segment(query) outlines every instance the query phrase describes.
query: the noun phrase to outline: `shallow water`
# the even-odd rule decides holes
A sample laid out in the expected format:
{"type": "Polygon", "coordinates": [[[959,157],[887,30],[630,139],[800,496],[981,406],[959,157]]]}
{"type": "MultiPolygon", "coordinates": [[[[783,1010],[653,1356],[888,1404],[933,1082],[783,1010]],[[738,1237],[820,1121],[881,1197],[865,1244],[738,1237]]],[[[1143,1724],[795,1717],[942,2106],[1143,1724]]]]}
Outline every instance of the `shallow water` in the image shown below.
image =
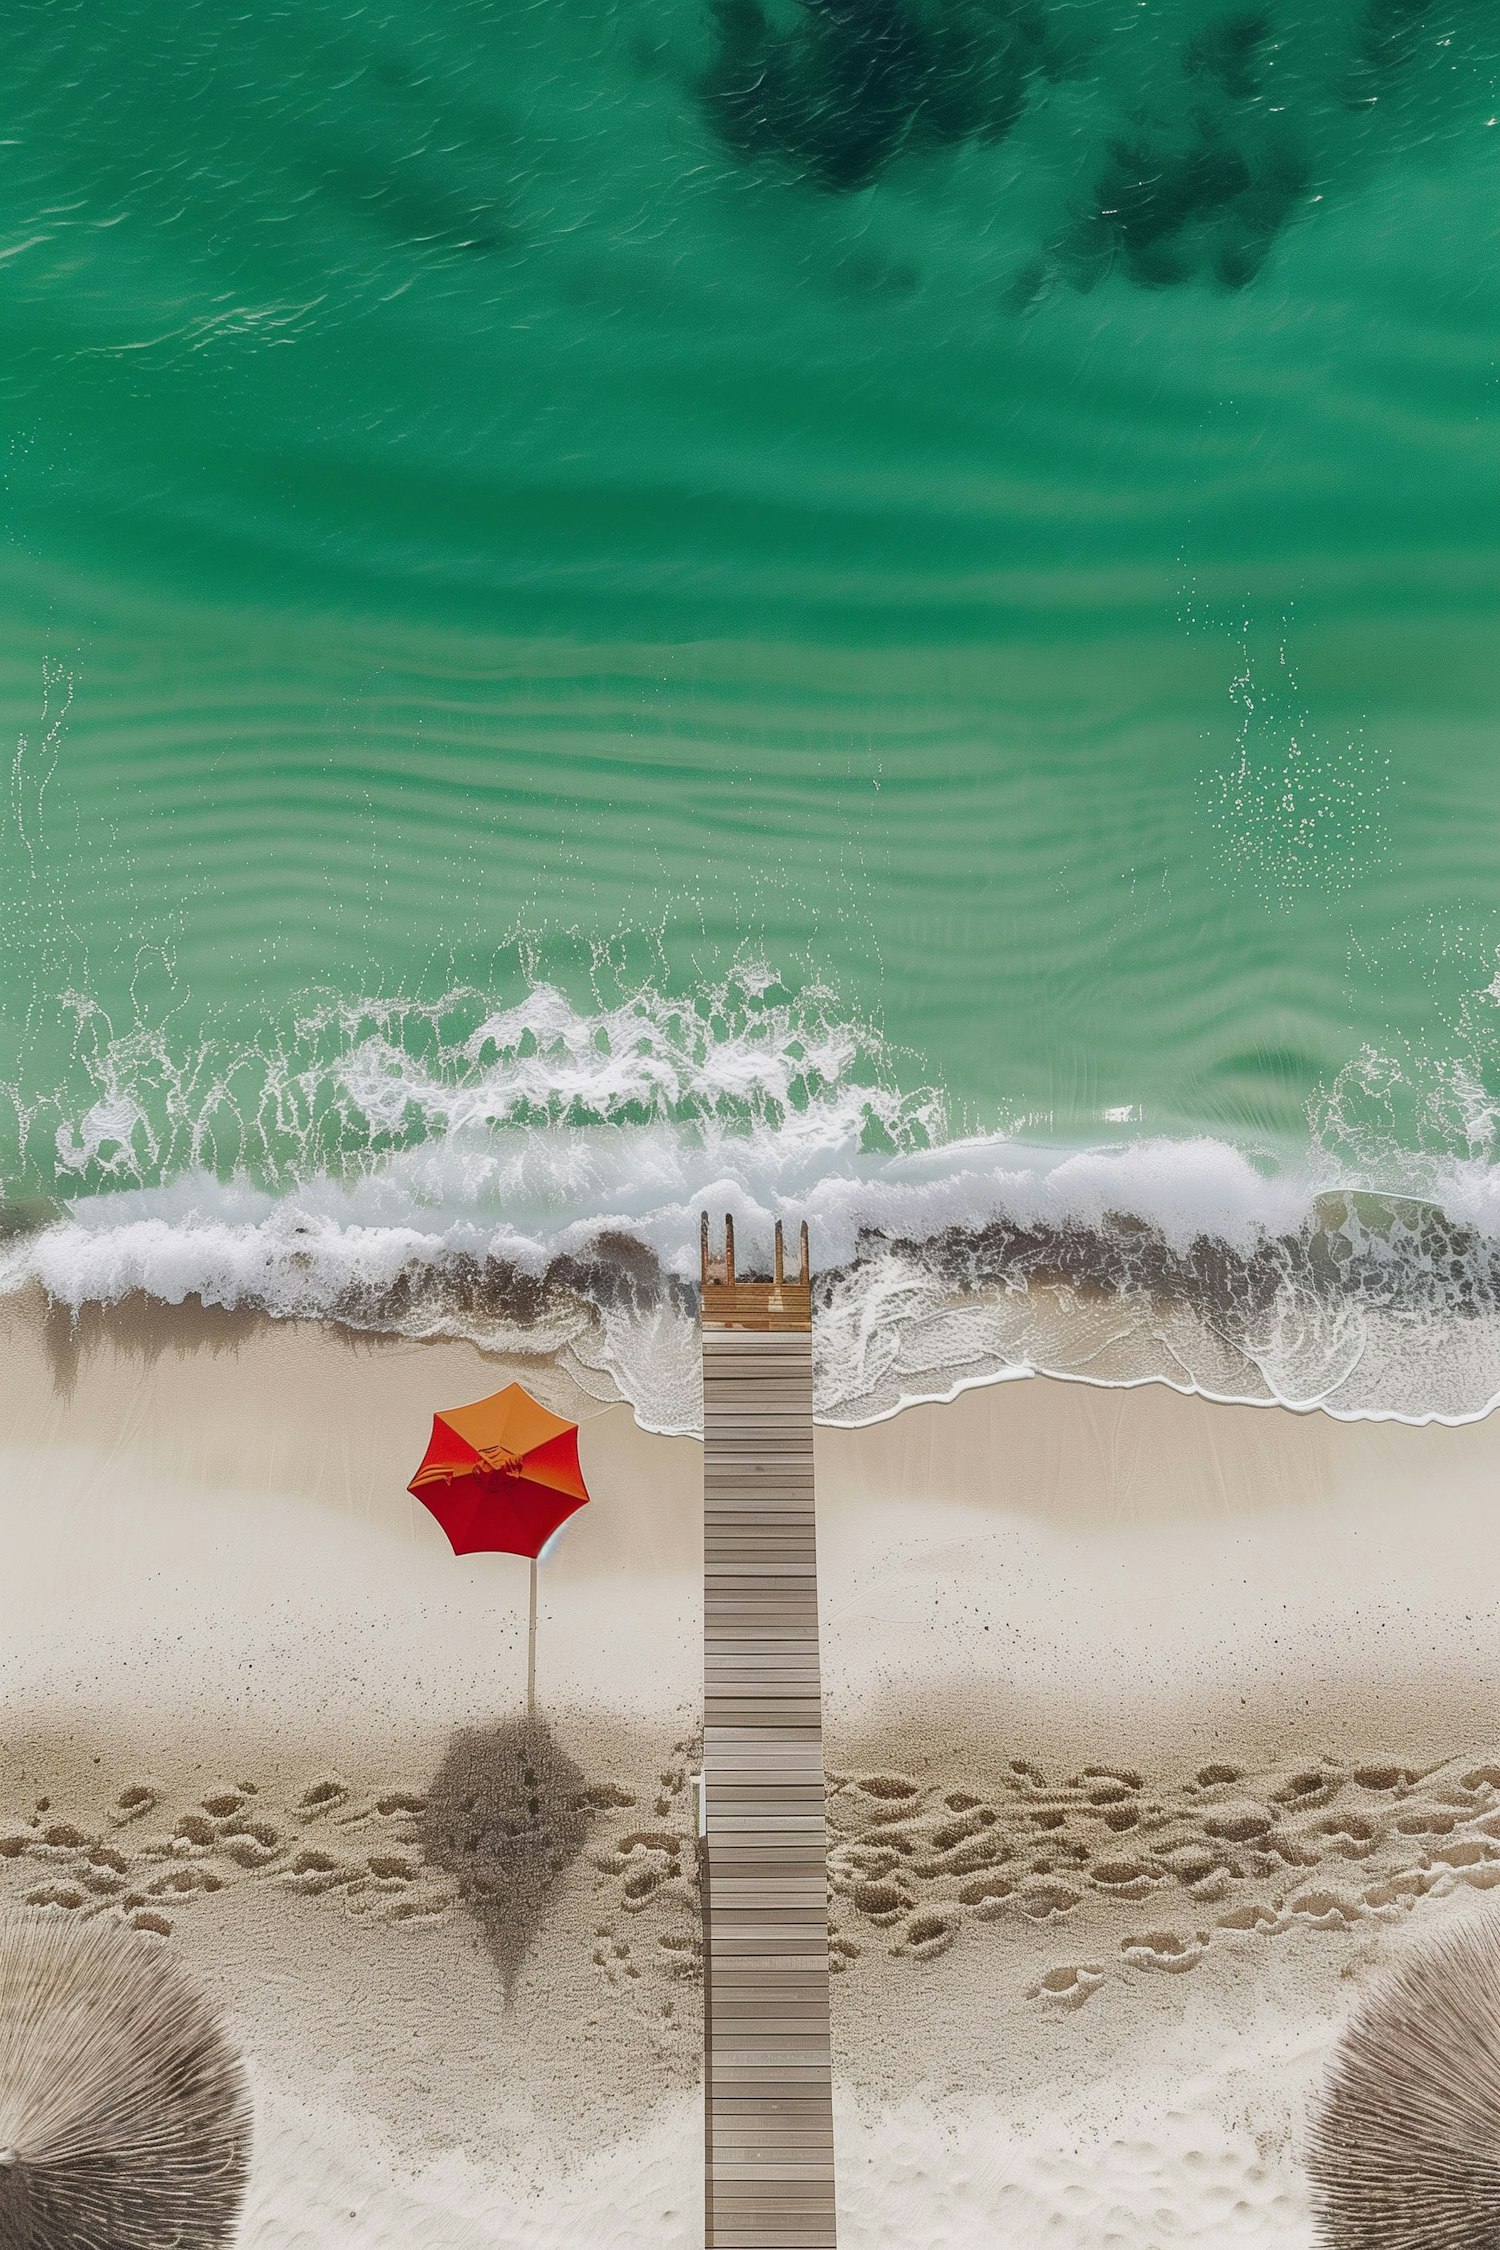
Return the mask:
{"type": "MultiPolygon", "coordinates": [[[[1499,36],[1487,7],[1032,5],[810,11],[736,3],[268,7],[237,21],[180,0],[0,27],[14,100],[0,163],[8,445],[0,673],[8,740],[0,1167],[19,1224],[76,1199],[90,1257],[65,1233],[19,1261],[74,1300],[124,1285],[214,1294],[301,1214],[335,1229],[346,1266],[492,1252],[534,1272],[607,1225],[636,1233],[685,1275],[701,1196],[738,1207],[751,1231],[811,1208],[825,1266],[854,1257],[863,1225],[915,1239],[1032,1207],[1008,1182],[1095,1143],[1126,1161],[1051,1215],[1086,1229],[1111,1207],[1250,1247],[1316,1232],[1318,1192],[1368,1186],[1435,1200],[1470,1230],[1454,1263],[1403,1247],[1390,1291],[1423,1347],[1370,1356],[1348,1411],[1479,1412],[1500,1389],[1500,1357],[1432,1324],[1491,1289],[1500,825],[1493,797],[1499,36]]],[[[1176,1373],[1245,1395],[1325,1398],[1351,1351],[1345,1297],[1294,1285],[1254,1377],[1176,1373]]],[[[945,1380],[1025,1351],[1010,1333],[977,1358],[936,1360],[945,1380]]]]}

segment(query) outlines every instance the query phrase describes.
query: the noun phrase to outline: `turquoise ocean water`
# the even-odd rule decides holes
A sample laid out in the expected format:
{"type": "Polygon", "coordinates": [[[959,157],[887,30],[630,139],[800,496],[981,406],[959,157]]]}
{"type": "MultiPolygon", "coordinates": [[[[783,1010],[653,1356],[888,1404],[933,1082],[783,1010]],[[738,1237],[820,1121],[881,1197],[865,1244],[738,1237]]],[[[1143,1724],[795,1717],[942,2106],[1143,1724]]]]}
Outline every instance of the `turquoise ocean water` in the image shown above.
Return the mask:
{"type": "Polygon", "coordinates": [[[1227,7],[1197,0],[429,0],[426,6],[58,4],[0,25],[0,381],[5,433],[0,658],[9,793],[1,837],[0,1147],[12,1283],[36,1275],[70,1305],[131,1291],[557,1342],[597,1362],[664,1426],[690,1422],[683,1338],[700,1203],[735,1209],[753,1253],[777,1213],[811,1216],[824,1270],[824,1410],[853,1417],[1026,1364],[1372,1413],[1469,1415],[1500,1394],[1500,740],[1500,123],[1500,24],[1487,0],[1341,0],[1227,7]]]}

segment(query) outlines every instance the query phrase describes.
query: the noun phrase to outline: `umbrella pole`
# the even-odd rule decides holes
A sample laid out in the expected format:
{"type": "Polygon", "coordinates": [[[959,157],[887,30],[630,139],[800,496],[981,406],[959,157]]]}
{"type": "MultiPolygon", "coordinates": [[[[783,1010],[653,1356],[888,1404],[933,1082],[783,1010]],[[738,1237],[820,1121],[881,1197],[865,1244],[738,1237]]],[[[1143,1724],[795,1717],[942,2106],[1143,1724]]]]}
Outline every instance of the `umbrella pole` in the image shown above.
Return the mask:
{"type": "Polygon", "coordinates": [[[528,1722],[534,1722],[535,1716],[536,1650],[538,1563],[534,1556],[529,1563],[529,1617],[528,1640],[527,1712],[528,1722]]]}

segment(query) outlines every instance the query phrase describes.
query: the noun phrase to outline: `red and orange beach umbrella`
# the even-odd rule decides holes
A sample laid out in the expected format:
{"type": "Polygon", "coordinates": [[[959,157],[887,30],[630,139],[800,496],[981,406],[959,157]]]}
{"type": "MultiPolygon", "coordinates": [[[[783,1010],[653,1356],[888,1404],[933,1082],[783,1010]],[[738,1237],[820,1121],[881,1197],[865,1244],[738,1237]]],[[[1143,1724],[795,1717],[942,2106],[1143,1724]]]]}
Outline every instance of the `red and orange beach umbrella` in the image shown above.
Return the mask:
{"type": "Polygon", "coordinates": [[[547,1411],[515,1383],[483,1400],[435,1414],[426,1455],[407,1488],[436,1518],[457,1556],[480,1552],[507,1552],[525,1556],[531,1561],[528,1669],[528,1714],[535,1714],[536,1557],[557,1528],[590,1500],[578,1460],[577,1425],[547,1411]]]}

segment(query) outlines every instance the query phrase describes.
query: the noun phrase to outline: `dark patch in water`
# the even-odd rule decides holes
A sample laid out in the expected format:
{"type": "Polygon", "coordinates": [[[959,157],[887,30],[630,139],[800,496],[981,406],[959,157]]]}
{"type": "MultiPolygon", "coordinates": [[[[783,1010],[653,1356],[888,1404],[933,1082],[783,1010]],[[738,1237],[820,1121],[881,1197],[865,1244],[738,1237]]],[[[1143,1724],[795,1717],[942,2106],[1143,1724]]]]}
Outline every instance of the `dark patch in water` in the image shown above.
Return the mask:
{"type": "Polygon", "coordinates": [[[1357,29],[1355,44],[1356,70],[1364,78],[1375,83],[1367,90],[1378,91],[1379,84],[1410,68],[1417,60],[1424,42],[1441,36],[1437,18],[1442,14],[1445,29],[1454,12],[1451,8],[1439,11],[1425,0],[1368,0],[1357,29]]]}
{"type": "Polygon", "coordinates": [[[1231,14],[1193,34],[1184,50],[1183,67],[1189,78],[1200,77],[1211,82],[1230,99],[1243,101],[1260,95],[1266,74],[1266,48],[1272,37],[1272,20],[1267,12],[1256,9],[1231,14]]]}
{"type": "Polygon", "coordinates": [[[702,98],[722,139],[745,157],[778,159],[811,184],[834,193],[866,187],[902,154],[1003,139],[1022,112],[1032,78],[1046,59],[1045,13],[1031,0],[1004,0],[985,8],[960,0],[942,8],[919,7],[910,0],[803,0],[792,21],[778,27],[760,0],[714,0],[716,52],[701,85],[702,98]]]}
{"type": "Polygon", "coordinates": [[[1292,69],[1269,10],[1238,8],[1195,27],[1173,57],[1168,49],[1149,114],[1109,140],[1094,175],[1093,195],[1060,252],[1064,268],[1077,287],[1089,287],[1107,272],[1118,269],[1139,286],[1161,288],[1206,275],[1227,289],[1244,287],[1261,270],[1275,242],[1311,191],[1314,167],[1306,145],[1314,102],[1305,74],[1292,69]],[[1287,112],[1299,105],[1305,113],[1295,121],[1287,112]]]}
{"type": "Polygon", "coordinates": [[[515,251],[522,236],[498,201],[461,177],[444,179],[430,163],[425,168],[409,159],[399,176],[385,166],[351,152],[324,167],[317,175],[322,192],[383,229],[392,242],[431,253],[449,251],[477,254],[515,251]]]}
{"type": "Polygon", "coordinates": [[[874,186],[900,159],[1005,140],[1031,105],[1038,122],[1023,138],[1042,166],[1089,182],[1070,219],[1022,264],[1003,300],[1014,310],[1030,309],[1054,275],[1086,290],[1111,272],[1150,289],[1204,279],[1235,290],[1254,280],[1279,237],[1319,190],[1364,165],[1375,148],[1427,144],[1440,117],[1483,95],[1483,75],[1494,63],[1496,19],[1473,0],[1455,0],[1443,15],[1424,0],[1372,0],[1321,12],[1255,5],[1133,16],[1106,29],[1081,27],[1077,10],[1013,0],[986,9],[962,0],[710,0],[713,52],[697,90],[719,139],[745,161],[775,164],[795,180],[832,194],[874,186]],[[1047,84],[1067,81],[1072,93],[1056,110],[1062,140],[1037,105],[1047,84]]]}
{"type": "Polygon", "coordinates": [[[1240,288],[1255,277],[1309,185],[1307,161],[1290,145],[1259,147],[1214,130],[1201,120],[1183,144],[1125,140],[1111,146],[1095,190],[1096,206],[1081,223],[1067,257],[1072,279],[1086,287],[1118,262],[1136,284],[1162,288],[1207,272],[1225,287],[1240,288]]]}

